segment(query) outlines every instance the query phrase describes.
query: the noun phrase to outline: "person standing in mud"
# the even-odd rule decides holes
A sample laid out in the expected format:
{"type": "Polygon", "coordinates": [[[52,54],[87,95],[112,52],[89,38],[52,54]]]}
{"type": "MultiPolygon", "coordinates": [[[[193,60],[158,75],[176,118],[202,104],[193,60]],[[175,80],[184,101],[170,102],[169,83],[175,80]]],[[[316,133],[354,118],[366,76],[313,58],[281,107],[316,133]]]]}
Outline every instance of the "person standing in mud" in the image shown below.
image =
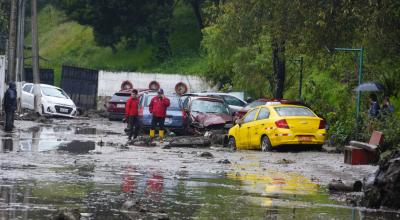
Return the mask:
{"type": "Polygon", "coordinates": [[[14,115],[17,108],[17,95],[16,86],[14,82],[10,82],[9,85],[9,87],[6,92],[4,96],[4,99],[3,108],[5,112],[5,131],[8,132],[12,131],[14,126],[14,115]]]}
{"type": "Polygon", "coordinates": [[[138,90],[134,89],[133,88],[131,95],[131,96],[128,100],[125,109],[125,119],[127,120],[128,124],[128,130],[129,128],[128,135],[128,141],[132,140],[132,136],[136,139],[138,135],[140,127],[139,128],[140,125],[138,115],[139,98],[138,97],[138,90]]]}
{"type": "Polygon", "coordinates": [[[170,100],[164,95],[164,91],[160,88],[157,93],[158,95],[152,98],[152,99],[149,105],[149,110],[152,115],[152,120],[150,132],[150,138],[153,139],[155,135],[155,131],[158,126],[159,130],[159,136],[162,140],[164,137],[164,125],[166,114],[167,109],[170,105],[170,100]]]}

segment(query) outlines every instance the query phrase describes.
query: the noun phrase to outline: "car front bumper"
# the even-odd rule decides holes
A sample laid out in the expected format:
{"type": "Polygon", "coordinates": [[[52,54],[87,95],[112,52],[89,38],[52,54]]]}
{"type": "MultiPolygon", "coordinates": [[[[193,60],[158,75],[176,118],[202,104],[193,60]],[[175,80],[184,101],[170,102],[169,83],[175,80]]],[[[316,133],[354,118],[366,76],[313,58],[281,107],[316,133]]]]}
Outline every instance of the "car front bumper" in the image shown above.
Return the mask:
{"type": "Polygon", "coordinates": [[[42,113],[46,115],[59,116],[64,117],[68,117],[72,118],[76,116],[77,114],[77,108],[74,106],[69,106],[57,104],[47,104],[43,105],[42,113]]]}

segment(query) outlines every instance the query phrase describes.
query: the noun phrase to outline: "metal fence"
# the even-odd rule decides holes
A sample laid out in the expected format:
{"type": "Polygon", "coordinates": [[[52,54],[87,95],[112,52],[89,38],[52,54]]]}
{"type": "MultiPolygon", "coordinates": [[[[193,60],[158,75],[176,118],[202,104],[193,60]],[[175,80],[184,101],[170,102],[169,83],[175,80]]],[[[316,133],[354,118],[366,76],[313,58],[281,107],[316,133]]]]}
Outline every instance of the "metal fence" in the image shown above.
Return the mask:
{"type": "MultiPolygon", "coordinates": [[[[54,70],[52,69],[44,68],[40,68],[40,72],[39,70],[40,76],[40,83],[52,85],[54,85],[54,70]]],[[[24,68],[25,80],[27,82],[33,82],[33,71],[31,67],[26,67],[24,68]]]]}
{"type": "Polygon", "coordinates": [[[85,110],[92,109],[96,109],[97,99],[98,73],[98,70],[89,69],[85,68],[63,65],[62,67],[61,84],[61,88],[66,91],[77,106],[85,110]]]}

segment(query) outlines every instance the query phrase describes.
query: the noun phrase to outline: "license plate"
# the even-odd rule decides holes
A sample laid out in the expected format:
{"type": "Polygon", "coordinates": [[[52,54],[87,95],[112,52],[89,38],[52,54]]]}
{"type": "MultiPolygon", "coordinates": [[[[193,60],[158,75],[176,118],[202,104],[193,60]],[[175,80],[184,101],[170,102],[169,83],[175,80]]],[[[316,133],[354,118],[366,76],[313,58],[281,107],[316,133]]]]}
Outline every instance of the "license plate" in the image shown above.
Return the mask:
{"type": "Polygon", "coordinates": [[[66,108],[60,108],[60,112],[64,113],[68,113],[68,109],[66,108]]]}
{"type": "Polygon", "coordinates": [[[172,122],[172,118],[165,118],[165,124],[171,124],[172,122]]]}
{"type": "Polygon", "coordinates": [[[298,136],[298,140],[302,142],[311,142],[312,141],[312,137],[310,136],[298,136]]]}
{"type": "Polygon", "coordinates": [[[117,104],[117,108],[125,108],[125,104],[117,104]]]}

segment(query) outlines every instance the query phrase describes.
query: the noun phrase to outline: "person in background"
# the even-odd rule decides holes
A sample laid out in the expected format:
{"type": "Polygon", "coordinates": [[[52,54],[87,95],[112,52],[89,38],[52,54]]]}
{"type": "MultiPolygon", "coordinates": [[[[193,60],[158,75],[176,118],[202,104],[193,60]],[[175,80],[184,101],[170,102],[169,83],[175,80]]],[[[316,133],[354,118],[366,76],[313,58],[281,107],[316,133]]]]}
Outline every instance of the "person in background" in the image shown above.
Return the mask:
{"type": "Polygon", "coordinates": [[[5,118],[6,116],[5,123],[5,131],[8,132],[12,131],[14,127],[14,118],[15,112],[17,108],[17,95],[16,86],[14,82],[10,82],[9,85],[9,87],[6,92],[4,96],[4,99],[3,108],[5,112],[5,118]]]}
{"type": "Polygon", "coordinates": [[[158,126],[159,130],[159,136],[162,140],[164,137],[164,125],[166,114],[167,109],[170,105],[170,100],[164,95],[164,91],[160,88],[157,93],[157,96],[153,97],[149,105],[149,110],[152,115],[152,120],[150,132],[150,138],[153,139],[155,135],[155,131],[158,126]]]}
{"type": "Polygon", "coordinates": [[[385,97],[383,102],[382,109],[382,114],[387,115],[388,115],[394,112],[394,107],[390,102],[390,101],[389,97],[385,97]]]}
{"type": "Polygon", "coordinates": [[[138,90],[134,89],[133,88],[131,95],[126,104],[125,111],[125,120],[127,120],[128,124],[128,130],[129,128],[128,135],[128,141],[132,140],[132,136],[136,139],[138,135],[140,127],[139,128],[140,125],[138,115],[139,98],[138,97],[138,90]]]}
{"type": "Polygon", "coordinates": [[[376,94],[370,94],[369,98],[370,102],[370,106],[368,112],[370,116],[374,118],[378,117],[380,109],[376,94]]]}

